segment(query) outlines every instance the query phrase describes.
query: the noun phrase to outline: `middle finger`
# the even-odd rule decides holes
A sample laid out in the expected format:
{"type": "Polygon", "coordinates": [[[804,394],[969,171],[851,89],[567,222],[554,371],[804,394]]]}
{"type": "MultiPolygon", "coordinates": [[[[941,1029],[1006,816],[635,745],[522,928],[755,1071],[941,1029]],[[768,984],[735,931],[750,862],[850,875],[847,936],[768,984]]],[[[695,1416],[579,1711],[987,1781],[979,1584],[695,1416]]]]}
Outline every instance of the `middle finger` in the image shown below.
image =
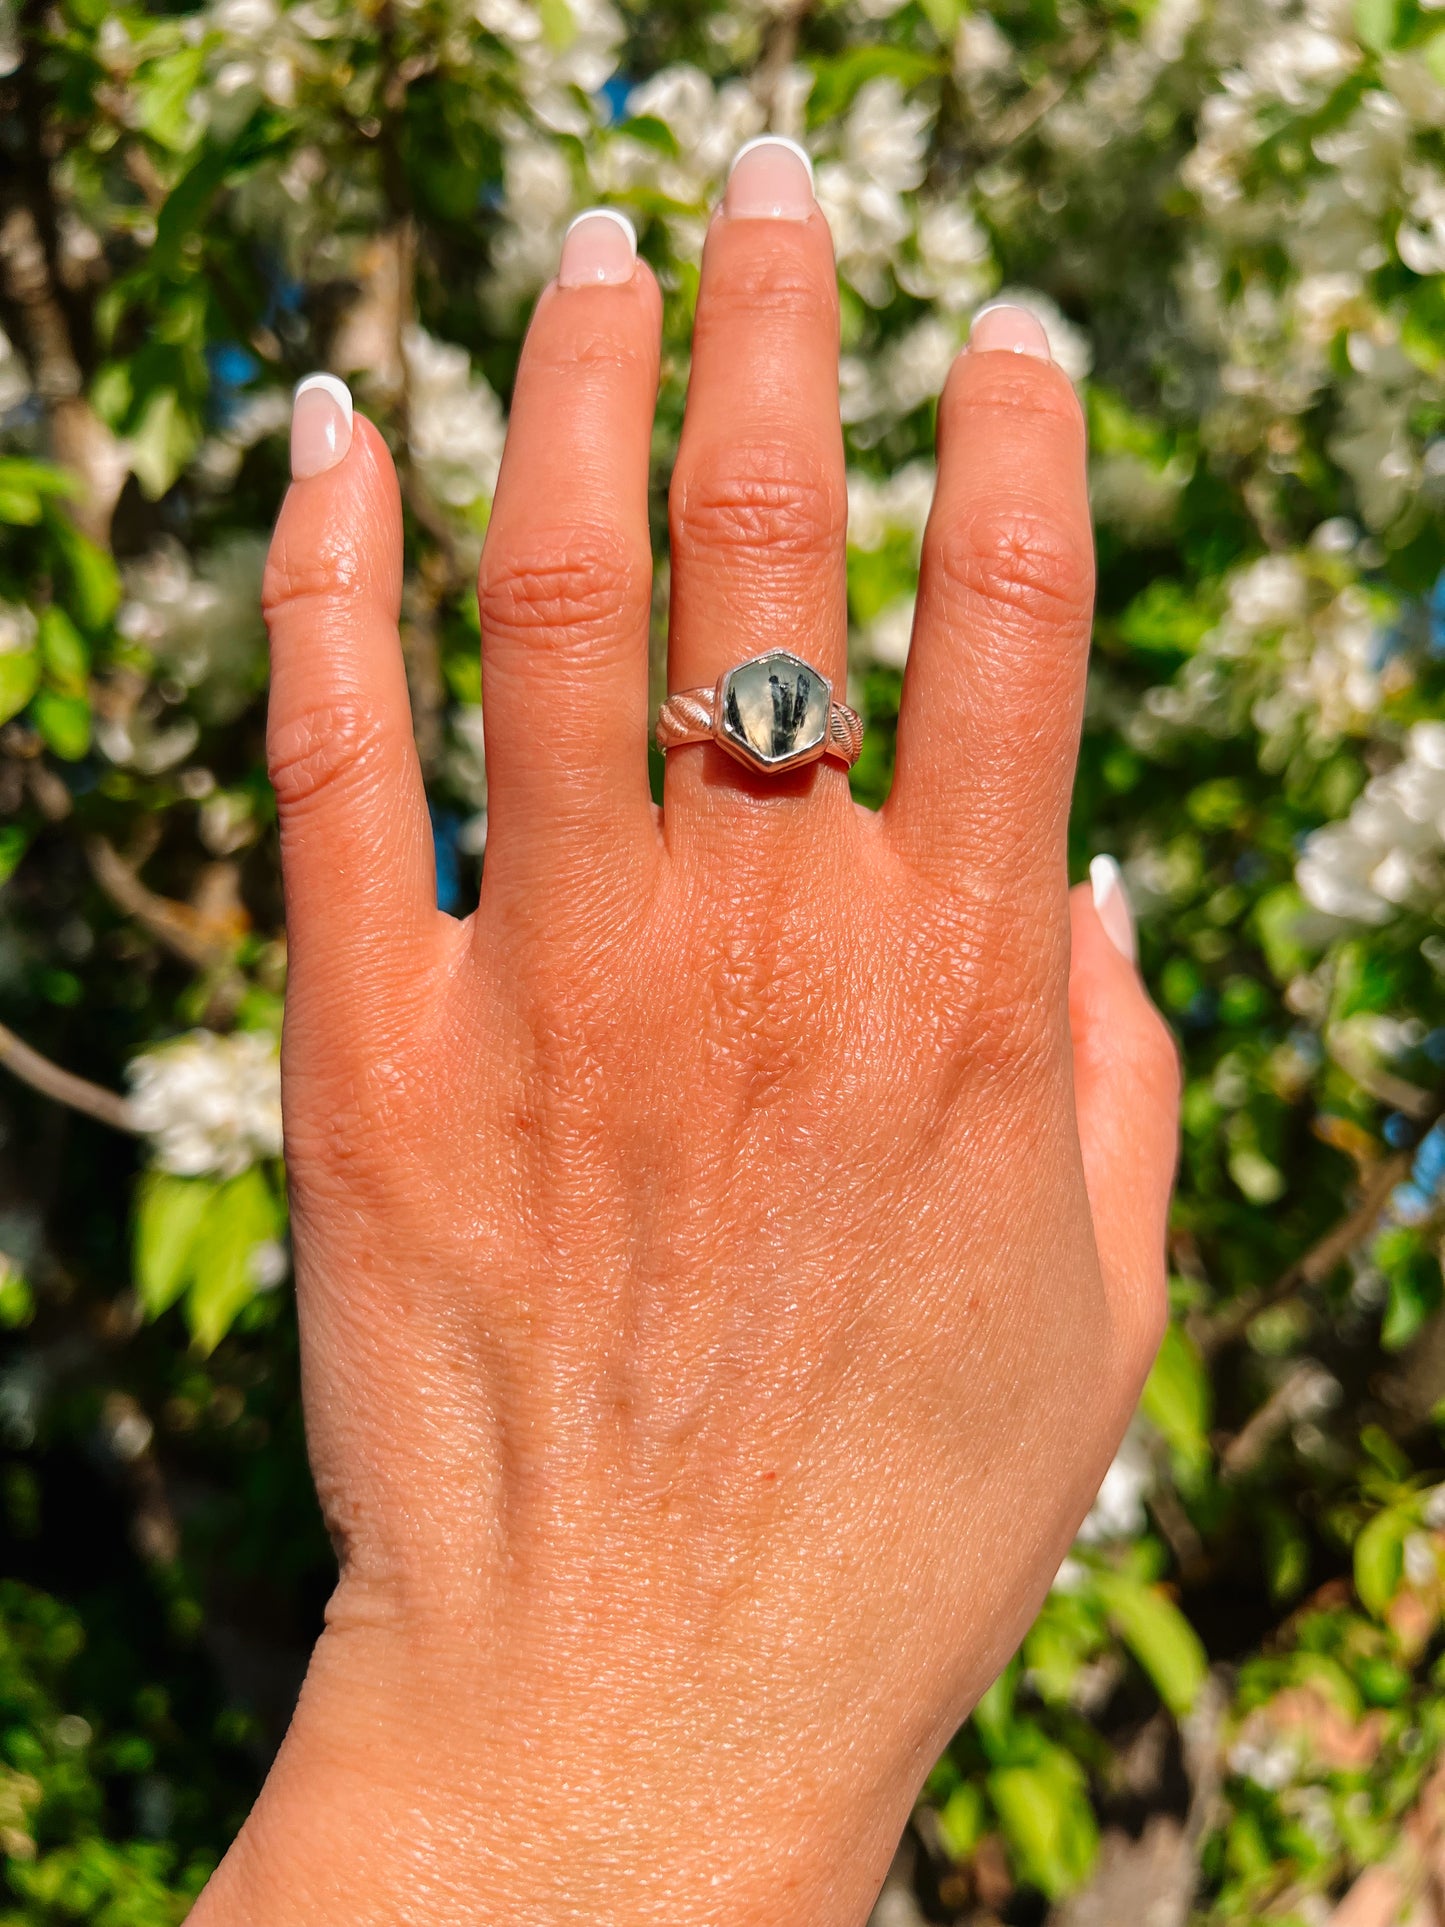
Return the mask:
{"type": "MultiPolygon", "coordinates": [[[[846,479],[838,394],[838,297],[831,239],[804,154],[790,142],[769,139],[746,146],[737,159],[705,249],[684,428],[671,490],[672,560],[669,690],[711,686],[723,671],[776,646],[788,649],[831,680],[836,698],[844,697],[846,672],[846,479]]],[[[735,826],[740,796],[838,809],[848,798],[846,773],[833,761],[814,763],[783,777],[755,776],[710,744],[673,750],[667,757],[665,815],[671,826],[735,826]]]]}

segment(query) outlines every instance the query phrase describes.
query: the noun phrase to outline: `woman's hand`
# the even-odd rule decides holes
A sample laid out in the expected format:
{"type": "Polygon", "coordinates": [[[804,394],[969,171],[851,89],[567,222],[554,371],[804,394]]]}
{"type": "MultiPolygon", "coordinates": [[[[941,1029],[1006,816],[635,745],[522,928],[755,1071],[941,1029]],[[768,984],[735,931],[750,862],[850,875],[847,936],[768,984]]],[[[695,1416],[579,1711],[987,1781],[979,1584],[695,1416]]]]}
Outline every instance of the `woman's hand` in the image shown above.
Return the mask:
{"type": "MultiPolygon", "coordinates": [[[[1175,1054],[1132,966],[1122,893],[1067,893],[1064,844],[1091,620],[1091,558],[1082,413],[1037,324],[1015,309],[982,318],[941,399],[938,479],[888,805],[868,814],[831,761],[766,781],[707,744],[670,753],[661,813],[647,784],[648,461],[659,352],[659,291],[619,224],[603,217],[577,226],[527,339],[480,580],[490,832],[479,910],[463,922],[440,914],[397,631],[403,543],[397,484],[380,435],[307,396],[265,588],[274,659],[270,749],[282,824],[291,968],[283,1058],[310,1452],[343,1569],[293,1727],[253,1817],[193,1917],[198,1924],[686,1923],[861,1923],[927,1769],[1028,1626],[1124,1429],[1162,1326],[1164,1217],[1175,1147],[1175,1054]]],[[[743,159],[708,238],[685,428],[672,491],[670,688],[699,686],[770,645],[784,645],[845,685],[845,476],[838,407],[838,311],[829,235],[797,156],[773,142],[743,159]]]]}

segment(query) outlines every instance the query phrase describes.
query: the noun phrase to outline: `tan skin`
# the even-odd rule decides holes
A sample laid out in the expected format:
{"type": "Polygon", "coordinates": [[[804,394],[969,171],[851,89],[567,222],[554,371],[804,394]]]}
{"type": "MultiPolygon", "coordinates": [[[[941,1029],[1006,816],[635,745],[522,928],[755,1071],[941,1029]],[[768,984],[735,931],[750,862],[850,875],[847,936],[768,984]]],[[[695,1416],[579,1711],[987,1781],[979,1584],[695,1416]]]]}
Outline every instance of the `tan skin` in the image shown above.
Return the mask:
{"type": "MultiPolygon", "coordinates": [[[[292,1729],[251,1819],[192,1916],[197,1927],[604,1923],[863,1923],[926,1771],[1027,1628],[1118,1443],[1162,1329],[1164,1217],[1174,1154],[1176,1067],[1169,1036],[1064,860],[1093,592],[1082,417],[1068,380],[1044,358],[975,350],[960,356],[940,405],[940,472],[888,805],[865,812],[832,762],[768,783],[709,745],[672,752],[660,812],[647,790],[648,452],[659,357],[660,296],[644,265],[623,285],[548,289],[529,332],[480,582],[491,827],[479,909],[462,922],[440,914],[397,635],[402,533],[396,481],[382,438],[360,418],[345,459],[289,491],[265,585],[273,648],[271,759],[281,813],[291,964],[283,1063],[309,1447],[343,1569],[292,1729]]],[[[687,688],[780,641],[845,684],[844,467],[837,398],[837,295],[825,221],[740,218],[722,209],[710,230],[672,517],[670,687],[687,688]]]]}

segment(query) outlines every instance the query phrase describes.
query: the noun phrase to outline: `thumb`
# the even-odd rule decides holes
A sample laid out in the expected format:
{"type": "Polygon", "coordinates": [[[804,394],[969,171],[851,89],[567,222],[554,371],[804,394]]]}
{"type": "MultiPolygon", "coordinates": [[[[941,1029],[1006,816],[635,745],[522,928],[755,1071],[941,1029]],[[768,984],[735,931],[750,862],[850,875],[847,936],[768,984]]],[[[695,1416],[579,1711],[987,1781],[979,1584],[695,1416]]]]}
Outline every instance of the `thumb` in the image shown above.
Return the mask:
{"type": "Polygon", "coordinates": [[[1128,1334],[1139,1338],[1142,1355],[1151,1361],[1166,1318],[1166,1232],[1168,1207],[1177,1157],[1180,1076],[1177,1051],[1170,1031],[1148,996],[1135,965],[1133,922],[1118,865],[1110,858],[1096,858],[1089,882],[1071,891],[1071,968],[1069,990],[1076,1109],[1083,1165],[1101,1269],[1118,1318],[1128,1334]]]}

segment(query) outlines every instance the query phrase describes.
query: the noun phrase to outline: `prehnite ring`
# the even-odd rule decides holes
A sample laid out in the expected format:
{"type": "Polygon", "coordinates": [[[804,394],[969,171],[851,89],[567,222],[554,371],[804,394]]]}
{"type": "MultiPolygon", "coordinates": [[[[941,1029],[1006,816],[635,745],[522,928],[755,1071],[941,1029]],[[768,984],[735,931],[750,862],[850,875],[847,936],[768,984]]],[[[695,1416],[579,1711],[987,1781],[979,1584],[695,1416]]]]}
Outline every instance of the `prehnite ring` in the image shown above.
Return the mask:
{"type": "Polygon", "coordinates": [[[863,720],[848,705],[833,700],[831,683],[825,676],[791,653],[777,648],[725,671],[714,688],[691,689],[670,696],[660,709],[654,738],[662,751],[711,740],[749,768],[764,774],[780,773],[828,756],[851,768],[861,751],[863,720]]]}

